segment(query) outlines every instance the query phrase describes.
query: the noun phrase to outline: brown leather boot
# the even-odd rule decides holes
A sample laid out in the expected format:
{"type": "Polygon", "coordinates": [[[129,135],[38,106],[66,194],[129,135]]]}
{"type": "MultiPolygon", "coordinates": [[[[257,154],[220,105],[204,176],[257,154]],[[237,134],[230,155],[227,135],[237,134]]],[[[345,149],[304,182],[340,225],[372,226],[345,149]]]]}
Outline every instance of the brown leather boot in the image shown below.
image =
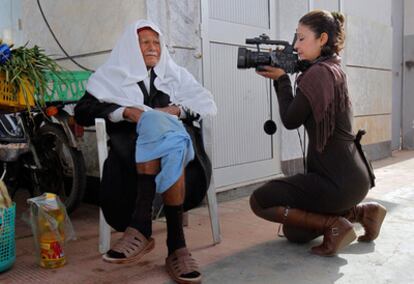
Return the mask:
{"type": "Polygon", "coordinates": [[[346,219],[339,216],[325,215],[307,212],[302,210],[282,207],[276,207],[276,219],[281,223],[298,227],[319,231],[323,231],[324,238],[322,244],[311,249],[312,253],[323,256],[333,256],[341,249],[351,243],[356,237],[352,224],[346,219]]]}
{"type": "Polygon", "coordinates": [[[361,224],[365,230],[365,234],[359,237],[357,241],[364,242],[370,242],[376,239],[380,233],[380,229],[384,219],[387,212],[386,208],[380,204],[376,202],[366,202],[353,207],[343,216],[351,222],[357,222],[361,224]]]}

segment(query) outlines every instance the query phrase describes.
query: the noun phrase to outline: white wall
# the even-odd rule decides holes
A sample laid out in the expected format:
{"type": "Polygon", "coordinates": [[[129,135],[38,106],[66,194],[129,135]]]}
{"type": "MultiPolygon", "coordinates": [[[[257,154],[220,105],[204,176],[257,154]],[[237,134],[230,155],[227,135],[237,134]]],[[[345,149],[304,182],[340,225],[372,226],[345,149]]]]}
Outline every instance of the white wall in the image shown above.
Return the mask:
{"type": "MultiPolygon", "coordinates": [[[[291,42],[296,31],[298,21],[304,14],[308,12],[308,1],[306,0],[293,1],[287,0],[279,0],[277,7],[277,38],[291,42]]],[[[281,160],[284,161],[296,159],[302,157],[299,138],[296,130],[287,130],[278,119],[278,131],[281,131],[282,142],[281,145],[281,160]]],[[[302,136],[303,131],[301,127],[300,132],[302,136]]],[[[293,76],[290,81],[294,82],[293,76]]],[[[277,100],[274,96],[274,101],[277,102],[277,100]]]]}
{"type": "Polygon", "coordinates": [[[413,35],[414,33],[414,1],[410,0],[405,0],[404,5],[404,9],[405,13],[404,17],[405,23],[405,27],[404,34],[407,35],[413,35]]]}
{"type": "Polygon", "coordinates": [[[0,13],[0,38],[2,38],[3,34],[3,30],[8,28],[9,30],[11,27],[11,15],[12,17],[11,8],[11,0],[0,0],[0,8],[1,6],[0,13]]]}
{"type": "Polygon", "coordinates": [[[362,142],[366,145],[377,145],[375,150],[369,152],[370,157],[374,159],[391,155],[391,141],[392,83],[392,70],[393,64],[392,51],[391,0],[371,0],[363,1],[351,0],[343,2],[343,11],[346,16],[346,55],[345,62],[351,99],[354,106],[354,126],[355,130],[362,128],[366,129],[367,133],[362,142]]]}
{"type": "Polygon", "coordinates": [[[343,10],[346,14],[359,17],[364,19],[368,22],[374,22],[383,24],[391,27],[391,0],[342,0],[343,10]]]}
{"type": "Polygon", "coordinates": [[[330,11],[338,11],[339,9],[339,0],[314,0],[310,3],[314,6],[310,8],[317,9],[322,9],[330,11]]]}
{"type": "Polygon", "coordinates": [[[0,38],[4,38],[6,41],[10,40],[14,43],[21,44],[21,35],[20,31],[19,20],[21,17],[21,0],[0,0],[0,38]]]}

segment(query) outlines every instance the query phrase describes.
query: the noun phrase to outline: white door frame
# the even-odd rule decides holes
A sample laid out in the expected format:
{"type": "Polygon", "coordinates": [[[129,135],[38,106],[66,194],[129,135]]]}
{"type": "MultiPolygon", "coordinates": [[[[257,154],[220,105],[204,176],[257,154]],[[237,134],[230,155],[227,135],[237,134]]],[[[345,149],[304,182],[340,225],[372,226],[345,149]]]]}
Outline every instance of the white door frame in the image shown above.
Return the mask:
{"type": "MultiPolygon", "coordinates": [[[[226,22],[225,26],[221,21],[209,18],[209,1],[203,0],[201,3],[201,32],[203,61],[202,59],[203,80],[204,86],[209,89],[212,90],[210,55],[210,42],[212,38],[215,43],[224,43],[238,45],[244,44],[246,38],[263,33],[263,28],[254,27],[226,22]],[[231,32],[235,30],[239,31],[237,33],[231,32]]],[[[281,151],[281,139],[280,135],[281,131],[277,131],[272,140],[272,148],[273,158],[268,160],[261,161],[242,164],[224,168],[213,169],[213,173],[217,191],[222,191],[240,186],[271,179],[281,175],[280,155],[281,151]]],[[[276,0],[270,0],[269,10],[270,32],[267,34],[272,38],[276,37],[276,0]]],[[[272,118],[280,125],[278,110],[277,101],[273,92],[273,87],[269,80],[269,86],[272,118]]],[[[211,145],[213,152],[215,147],[220,147],[220,145],[211,145]]]]}

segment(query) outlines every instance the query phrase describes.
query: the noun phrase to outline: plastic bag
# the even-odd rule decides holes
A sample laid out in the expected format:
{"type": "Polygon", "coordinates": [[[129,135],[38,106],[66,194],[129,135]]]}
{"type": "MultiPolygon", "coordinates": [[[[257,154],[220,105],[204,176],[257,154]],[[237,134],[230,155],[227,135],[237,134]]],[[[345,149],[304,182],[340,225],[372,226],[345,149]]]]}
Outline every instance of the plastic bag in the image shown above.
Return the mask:
{"type": "Polygon", "coordinates": [[[74,230],[66,211],[64,204],[60,200],[58,196],[52,193],[44,193],[43,195],[26,200],[30,205],[30,222],[32,229],[38,258],[38,262],[41,267],[48,268],[55,268],[63,266],[66,262],[66,259],[64,251],[65,243],[70,240],[76,238],[74,230]]]}
{"type": "Polygon", "coordinates": [[[8,208],[12,206],[12,202],[9,195],[7,187],[3,181],[4,180],[0,180],[0,208],[8,208]]]}

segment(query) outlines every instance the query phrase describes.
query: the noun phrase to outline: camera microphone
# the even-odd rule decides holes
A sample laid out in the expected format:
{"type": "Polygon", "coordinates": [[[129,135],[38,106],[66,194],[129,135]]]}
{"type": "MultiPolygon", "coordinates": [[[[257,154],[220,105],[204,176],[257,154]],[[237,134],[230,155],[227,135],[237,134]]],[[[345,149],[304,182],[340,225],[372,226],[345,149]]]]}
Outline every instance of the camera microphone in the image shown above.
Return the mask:
{"type": "Polygon", "coordinates": [[[264,124],[263,128],[264,128],[265,133],[269,135],[272,135],[276,133],[277,129],[276,123],[272,120],[267,120],[264,124]]]}

